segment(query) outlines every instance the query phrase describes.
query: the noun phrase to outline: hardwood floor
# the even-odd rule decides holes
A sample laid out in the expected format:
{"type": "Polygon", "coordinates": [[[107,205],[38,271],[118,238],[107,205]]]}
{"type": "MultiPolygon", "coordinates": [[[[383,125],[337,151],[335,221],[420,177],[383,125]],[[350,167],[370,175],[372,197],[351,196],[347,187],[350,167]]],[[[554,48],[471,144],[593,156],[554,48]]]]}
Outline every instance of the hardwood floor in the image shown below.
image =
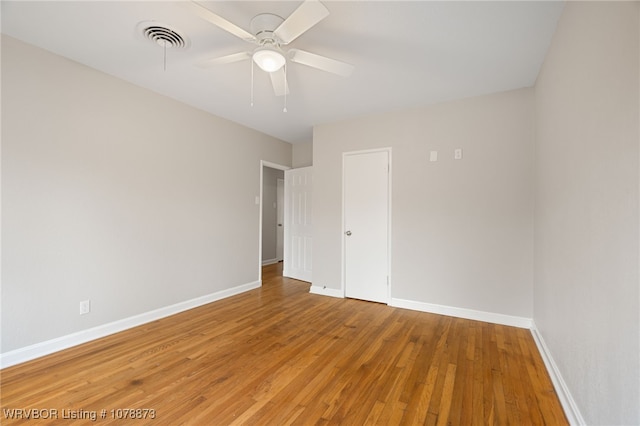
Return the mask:
{"type": "Polygon", "coordinates": [[[264,287],[1,371],[1,424],[27,424],[31,421],[8,419],[10,409],[58,410],[39,414],[56,418],[37,420],[32,424],[100,424],[215,425],[238,424],[274,425],[295,424],[376,424],[485,425],[568,424],[529,330],[400,309],[369,302],[308,294],[309,284],[280,277],[281,264],[265,267],[262,279],[264,287]],[[131,414],[144,419],[120,419],[131,414]]]}

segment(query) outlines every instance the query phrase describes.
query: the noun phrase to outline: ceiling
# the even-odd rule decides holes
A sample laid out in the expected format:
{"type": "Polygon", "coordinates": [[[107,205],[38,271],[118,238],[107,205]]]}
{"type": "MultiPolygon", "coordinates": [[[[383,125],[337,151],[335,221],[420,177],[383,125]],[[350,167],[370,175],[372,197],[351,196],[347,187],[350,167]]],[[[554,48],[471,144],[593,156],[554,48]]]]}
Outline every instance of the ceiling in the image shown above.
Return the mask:
{"type": "MultiPolygon", "coordinates": [[[[288,66],[287,112],[283,112],[284,98],[275,96],[268,75],[256,67],[254,77],[254,105],[250,106],[251,82],[251,61],[246,61],[203,68],[195,65],[206,59],[243,51],[250,51],[255,47],[200,18],[186,1],[1,1],[3,33],[135,84],[291,143],[312,141],[312,126],[369,114],[427,105],[450,100],[533,86],[565,3],[558,1],[470,1],[323,1],[331,14],[287,46],[301,49],[353,64],[356,68],[350,77],[341,77],[296,63],[288,66]],[[138,26],[143,21],[158,21],[189,39],[186,49],[167,49],[164,70],[164,49],[143,36],[138,26]]],[[[202,1],[202,5],[248,31],[251,17],[268,11],[286,18],[300,5],[299,1],[202,1]]]]}

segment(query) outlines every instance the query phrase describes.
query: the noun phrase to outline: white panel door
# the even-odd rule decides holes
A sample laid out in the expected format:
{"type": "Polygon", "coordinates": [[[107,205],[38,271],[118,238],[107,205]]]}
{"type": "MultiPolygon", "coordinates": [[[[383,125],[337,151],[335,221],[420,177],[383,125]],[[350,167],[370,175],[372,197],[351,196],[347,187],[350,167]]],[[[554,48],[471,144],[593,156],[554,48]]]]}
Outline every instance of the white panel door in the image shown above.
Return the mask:
{"type": "Polygon", "coordinates": [[[343,158],[343,168],[344,202],[343,206],[344,222],[344,259],[345,295],[352,298],[385,303],[389,301],[389,152],[384,151],[345,154],[343,158]]]}
{"type": "Polygon", "coordinates": [[[283,275],[289,277],[305,281],[312,282],[312,243],[313,231],[311,218],[312,208],[312,167],[293,169],[285,171],[285,200],[284,223],[284,256],[283,275]]]}
{"type": "Polygon", "coordinates": [[[276,252],[276,258],[279,262],[283,260],[284,234],[284,179],[277,179],[276,207],[277,211],[276,213],[277,217],[276,252]]]}

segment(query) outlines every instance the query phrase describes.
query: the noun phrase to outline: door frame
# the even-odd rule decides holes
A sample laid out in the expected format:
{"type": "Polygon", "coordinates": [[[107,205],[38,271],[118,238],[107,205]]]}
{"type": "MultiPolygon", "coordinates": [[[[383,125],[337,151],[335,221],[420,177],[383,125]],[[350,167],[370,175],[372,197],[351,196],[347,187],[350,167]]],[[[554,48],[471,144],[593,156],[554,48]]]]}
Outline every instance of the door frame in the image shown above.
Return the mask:
{"type": "MultiPolygon", "coordinates": [[[[258,219],[259,223],[258,232],[258,280],[262,286],[262,239],[263,205],[263,188],[264,182],[263,175],[265,167],[285,171],[291,169],[291,167],[275,163],[269,162],[264,160],[260,160],[259,185],[259,215],[258,219]]],[[[282,245],[286,244],[285,240],[282,245]]]]}
{"type": "Polygon", "coordinates": [[[372,149],[352,151],[342,153],[342,193],[341,236],[341,293],[343,298],[346,298],[346,250],[345,219],[346,213],[345,209],[346,205],[345,200],[345,160],[347,156],[358,155],[381,152],[387,152],[388,158],[388,183],[387,194],[388,200],[387,223],[387,267],[389,279],[387,293],[387,306],[391,301],[392,275],[391,263],[392,257],[391,245],[392,239],[392,152],[392,147],[385,147],[372,149]]]}

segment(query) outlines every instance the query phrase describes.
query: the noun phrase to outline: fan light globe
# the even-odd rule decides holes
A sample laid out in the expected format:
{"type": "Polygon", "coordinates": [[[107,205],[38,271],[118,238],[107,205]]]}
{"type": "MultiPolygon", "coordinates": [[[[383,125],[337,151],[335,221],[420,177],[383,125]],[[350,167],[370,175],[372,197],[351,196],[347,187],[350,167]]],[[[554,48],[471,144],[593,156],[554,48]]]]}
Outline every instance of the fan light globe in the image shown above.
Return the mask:
{"type": "Polygon", "coordinates": [[[258,49],[254,52],[252,57],[254,62],[263,70],[270,73],[278,70],[284,65],[286,61],[284,56],[280,52],[276,50],[271,48],[265,47],[258,49]]]}

